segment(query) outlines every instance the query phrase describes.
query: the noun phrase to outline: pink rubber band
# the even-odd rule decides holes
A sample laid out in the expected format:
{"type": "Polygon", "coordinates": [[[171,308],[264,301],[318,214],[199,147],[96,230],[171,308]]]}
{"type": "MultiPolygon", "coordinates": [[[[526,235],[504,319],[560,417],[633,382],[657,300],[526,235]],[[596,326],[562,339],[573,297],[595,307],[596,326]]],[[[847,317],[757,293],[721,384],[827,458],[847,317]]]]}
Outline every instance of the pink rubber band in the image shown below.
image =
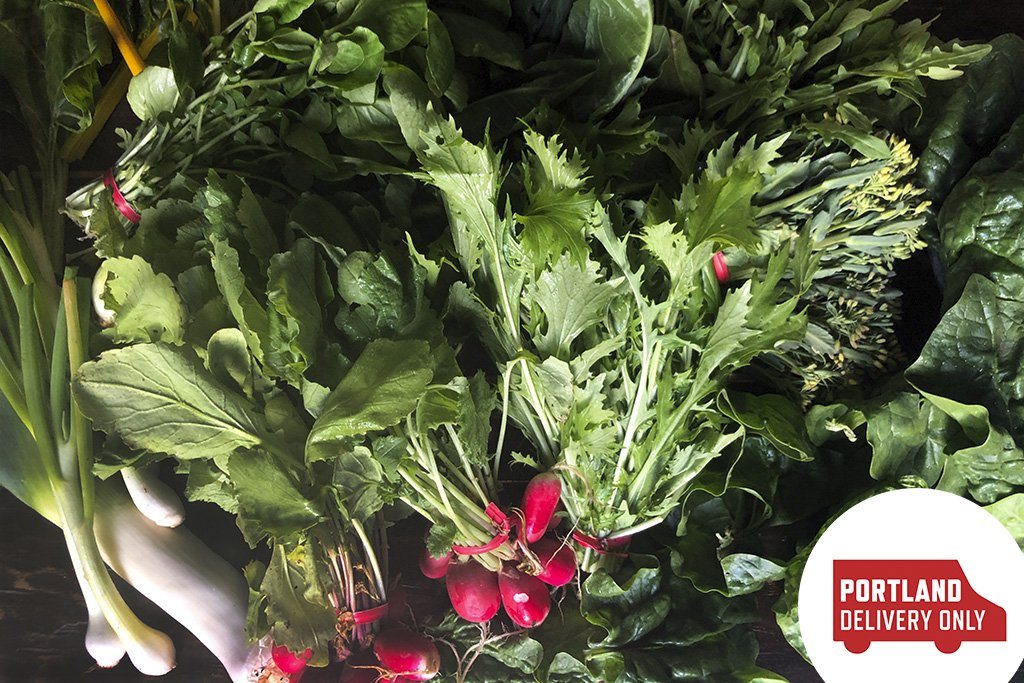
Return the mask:
{"type": "Polygon", "coordinates": [[[138,224],[141,219],[141,214],[132,207],[120,190],[114,177],[112,170],[108,170],[105,174],[103,180],[104,186],[110,190],[112,195],[112,201],[119,212],[129,221],[134,224],[138,224]]]}
{"type": "Polygon", "coordinates": [[[452,551],[460,555],[481,555],[496,549],[508,541],[511,528],[511,524],[507,516],[499,507],[492,502],[485,508],[485,513],[500,531],[488,543],[477,546],[464,546],[453,544],[452,551]]]}
{"type": "Polygon", "coordinates": [[[373,623],[387,617],[389,613],[389,603],[384,603],[376,607],[370,609],[358,611],[352,613],[352,619],[354,624],[359,625],[373,623]]]}
{"type": "Polygon", "coordinates": [[[592,550],[600,554],[606,554],[616,556],[626,557],[627,553],[616,550],[627,545],[630,537],[626,536],[610,540],[606,538],[598,538],[577,530],[572,531],[572,537],[579,545],[592,550]]]}

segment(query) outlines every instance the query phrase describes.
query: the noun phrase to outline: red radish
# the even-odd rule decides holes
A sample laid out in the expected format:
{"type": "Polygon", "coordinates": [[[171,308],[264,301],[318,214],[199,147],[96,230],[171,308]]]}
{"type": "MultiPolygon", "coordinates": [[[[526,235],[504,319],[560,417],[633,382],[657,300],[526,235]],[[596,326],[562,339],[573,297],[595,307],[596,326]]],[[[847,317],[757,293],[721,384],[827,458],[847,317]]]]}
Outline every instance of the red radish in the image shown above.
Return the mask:
{"type": "Polygon", "coordinates": [[[561,488],[561,482],[558,476],[551,472],[546,472],[537,475],[531,479],[527,486],[522,499],[522,508],[524,516],[523,532],[528,543],[534,543],[543,537],[546,531],[560,500],[561,488]]]}
{"type": "Polygon", "coordinates": [[[562,519],[557,513],[561,506],[560,504],[552,516],[547,526],[547,532],[551,532],[557,529],[561,525],[562,519]]]}
{"type": "Polygon", "coordinates": [[[514,623],[524,628],[530,628],[541,624],[546,618],[550,610],[550,596],[548,586],[538,578],[522,572],[512,563],[506,563],[498,577],[502,603],[506,612],[514,623]]]}
{"type": "Polygon", "coordinates": [[[426,681],[432,679],[440,670],[440,655],[433,641],[422,635],[401,627],[395,627],[382,632],[375,637],[373,644],[373,650],[381,665],[395,676],[403,677],[416,681],[426,681]]]}
{"type": "Polygon", "coordinates": [[[419,560],[419,567],[424,576],[431,579],[440,579],[446,575],[452,555],[450,551],[440,558],[437,558],[431,555],[428,549],[425,546],[419,560]]]}
{"type": "Polygon", "coordinates": [[[723,284],[729,281],[730,275],[729,269],[723,251],[718,251],[713,256],[713,266],[717,281],[723,284]]]}
{"type": "Polygon", "coordinates": [[[575,578],[577,566],[575,552],[571,546],[552,538],[544,538],[529,548],[535,553],[543,570],[536,575],[540,580],[549,585],[556,587],[563,586],[571,582],[575,578]]]}
{"type": "Polygon", "coordinates": [[[305,668],[307,663],[312,656],[312,650],[308,648],[299,655],[293,654],[286,646],[273,646],[271,654],[274,662],[278,669],[287,674],[293,674],[297,673],[305,668]]]}
{"type": "Polygon", "coordinates": [[[501,596],[498,585],[498,575],[474,560],[464,562],[454,560],[450,564],[446,577],[446,584],[451,603],[457,614],[465,620],[476,623],[490,621],[497,613],[501,604],[501,596]]]}

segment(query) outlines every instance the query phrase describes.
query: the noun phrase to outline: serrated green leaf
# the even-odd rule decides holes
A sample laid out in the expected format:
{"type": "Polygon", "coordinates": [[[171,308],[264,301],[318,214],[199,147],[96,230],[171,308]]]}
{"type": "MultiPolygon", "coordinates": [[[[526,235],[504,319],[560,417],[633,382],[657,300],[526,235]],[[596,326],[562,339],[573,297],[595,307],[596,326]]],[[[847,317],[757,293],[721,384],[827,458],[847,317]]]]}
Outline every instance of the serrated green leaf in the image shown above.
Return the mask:
{"type": "Polygon", "coordinates": [[[161,342],[179,345],[183,340],[186,312],[170,278],[163,274],[155,274],[149,263],[137,256],[130,258],[112,258],[104,261],[103,270],[106,276],[103,286],[102,298],[107,308],[113,312],[113,324],[102,333],[117,343],[144,342],[161,342]]]}

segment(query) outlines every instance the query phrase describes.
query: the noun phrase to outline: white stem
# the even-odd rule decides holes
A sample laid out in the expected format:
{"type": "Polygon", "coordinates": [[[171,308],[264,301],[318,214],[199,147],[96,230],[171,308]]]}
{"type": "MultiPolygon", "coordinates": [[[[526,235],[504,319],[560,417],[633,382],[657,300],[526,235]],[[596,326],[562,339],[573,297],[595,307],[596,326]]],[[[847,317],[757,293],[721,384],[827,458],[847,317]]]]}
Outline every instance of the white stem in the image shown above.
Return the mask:
{"type": "Polygon", "coordinates": [[[115,315],[114,311],[108,308],[105,303],[103,297],[109,273],[109,269],[106,266],[106,261],[104,261],[93,278],[91,289],[91,294],[92,304],[100,325],[105,328],[109,327],[113,324],[115,315]]]}
{"type": "Polygon", "coordinates": [[[126,653],[126,649],[104,615],[90,589],[83,585],[82,590],[89,616],[89,621],[85,639],[86,649],[100,668],[111,668],[117,665],[126,653]]]}
{"type": "Polygon", "coordinates": [[[191,632],[219,659],[234,683],[249,683],[251,673],[247,663],[253,648],[246,642],[245,631],[248,589],[241,573],[184,528],[171,529],[157,526],[140,513],[122,488],[109,481],[96,483],[95,532],[103,557],[112,569],[191,632]]]}
{"type": "Polygon", "coordinates": [[[156,524],[163,527],[178,527],[184,520],[185,516],[183,504],[176,494],[164,483],[160,481],[150,465],[140,467],[128,467],[121,470],[122,477],[129,494],[139,511],[156,524]]]}
{"type": "Polygon", "coordinates": [[[127,605],[113,583],[104,564],[91,527],[82,518],[80,499],[56,487],[57,510],[72,564],[83,593],[89,593],[124,646],[127,654],[133,665],[143,674],[156,676],[168,673],[175,665],[175,653],[173,644],[167,635],[143,623],[127,605]]]}

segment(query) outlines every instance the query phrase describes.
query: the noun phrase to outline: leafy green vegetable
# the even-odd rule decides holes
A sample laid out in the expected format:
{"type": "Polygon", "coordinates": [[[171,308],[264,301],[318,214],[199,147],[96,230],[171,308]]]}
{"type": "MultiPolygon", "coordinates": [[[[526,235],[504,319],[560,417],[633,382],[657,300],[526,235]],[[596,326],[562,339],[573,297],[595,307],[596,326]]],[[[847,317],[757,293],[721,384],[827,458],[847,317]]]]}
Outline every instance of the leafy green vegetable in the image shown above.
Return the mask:
{"type": "Polygon", "coordinates": [[[141,73],[133,78],[128,88],[127,99],[134,113],[143,121],[155,118],[160,114],[172,111],[177,103],[179,95],[174,73],[171,69],[158,66],[148,66],[141,73]]]}
{"type": "MultiPolygon", "coordinates": [[[[695,476],[739,435],[697,407],[721,391],[724,378],[782,340],[799,338],[804,320],[793,313],[797,301],[778,299],[774,289],[785,266],[784,258],[772,261],[764,282],[748,283],[726,294],[722,302],[701,292],[700,282],[711,254],[710,234],[702,237],[694,227],[660,224],[644,227],[645,251],[639,264],[609,223],[614,214],[588,198],[586,212],[560,219],[579,233],[571,240],[545,239],[547,245],[567,254],[555,261],[549,251],[530,249],[528,221],[519,235],[511,216],[501,214],[498,196],[501,159],[487,147],[470,145],[450,124],[440,123],[421,155],[425,179],[440,189],[450,216],[454,251],[476,300],[468,312],[497,339],[511,416],[528,432],[546,468],[564,462],[564,500],[571,519],[590,534],[628,533],[656,524],[676,506],[695,476]]],[[[529,138],[528,194],[545,191],[583,197],[592,192],[580,182],[586,173],[578,157],[564,152],[556,139],[529,138]]]]}
{"type": "Polygon", "coordinates": [[[160,342],[170,344],[180,344],[183,340],[186,312],[170,278],[163,274],[154,273],[152,267],[142,258],[135,256],[130,259],[120,258],[107,260],[104,264],[105,279],[99,282],[103,288],[100,297],[113,316],[110,326],[104,333],[118,343],[141,342],[160,342]]]}
{"type": "Polygon", "coordinates": [[[634,556],[635,563],[613,575],[598,571],[582,584],[582,601],[567,599],[561,614],[553,614],[546,623],[534,631],[495,632],[448,617],[428,632],[454,647],[458,657],[449,668],[455,681],[605,681],[609,682],[644,681],[660,682],[702,680],[718,682],[761,680],[784,681],[754,666],[758,646],[745,626],[757,620],[752,600],[701,594],[688,582],[662,570],[653,556],[634,556]]]}
{"type": "Polygon", "coordinates": [[[194,457],[215,458],[227,456],[239,449],[266,447],[276,449],[264,419],[246,399],[223,388],[195,357],[189,357],[186,351],[162,345],[138,344],[108,352],[82,368],[75,381],[75,397],[79,404],[99,428],[114,430],[132,447],[173,455],[186,460],[194,457]]]}
{"type": "Polygon", "coordinates": [[[955,90],[942,101],[937,99],[936,109],[940,112],[931,128],[926,147],[922,151],[918,177],[932,199],[943,202],[956,183],[964,176],[975,162],[988,154],[1015,118],[1024,113],[1024,82],[1017,66],[1024,55],[1024,41],[1019,36],[1008,34],[991,41],[991,52],[966,70],[966,75],[953,83],[955,90]]]}

